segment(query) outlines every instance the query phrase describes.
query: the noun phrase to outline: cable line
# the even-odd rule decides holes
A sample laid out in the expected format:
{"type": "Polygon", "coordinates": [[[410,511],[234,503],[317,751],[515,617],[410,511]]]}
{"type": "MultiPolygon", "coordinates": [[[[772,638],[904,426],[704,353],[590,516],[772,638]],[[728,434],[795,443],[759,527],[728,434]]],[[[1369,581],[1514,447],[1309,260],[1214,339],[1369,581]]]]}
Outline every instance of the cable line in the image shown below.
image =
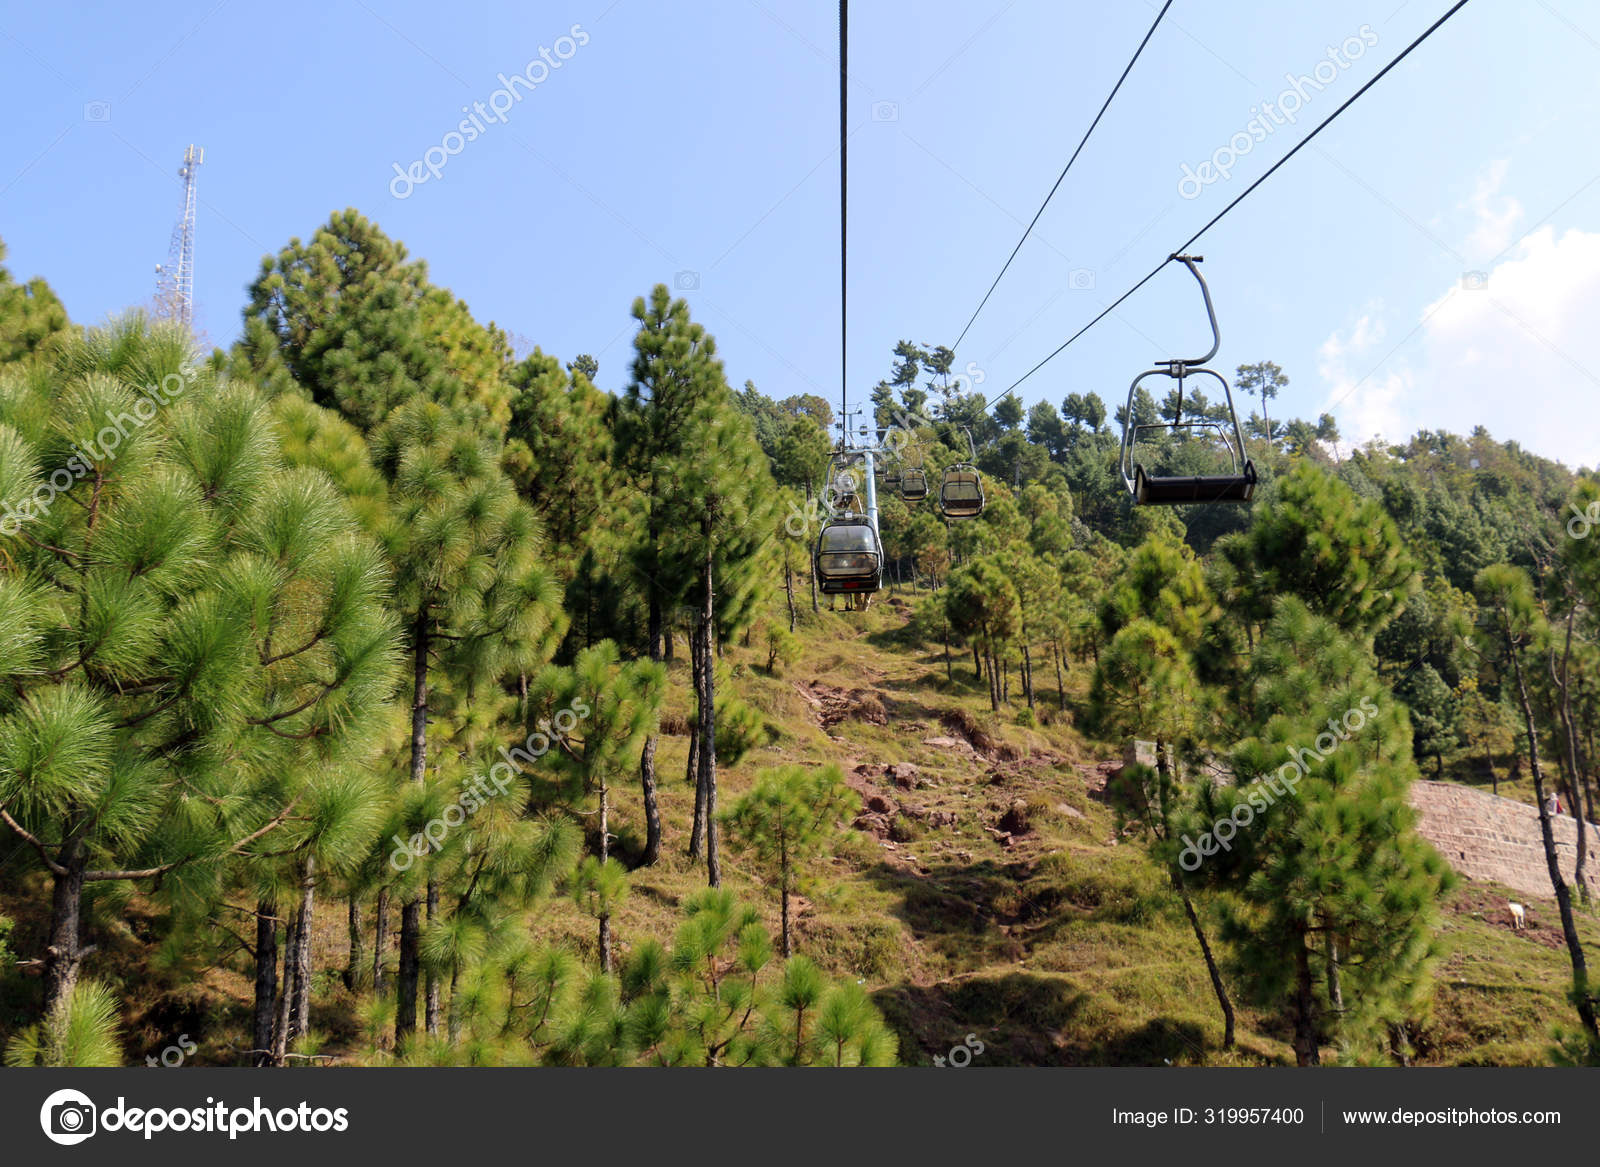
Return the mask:
{"type": "Polygon", "coordinates": [[[1187,252],[1190,247],[1281,167],[1467,4],[1468,0],[1459,0],[1455,4],[1309,133],[1287,153],[1146,275],[1054,350],[1010,385],[996,400],[985,405],[985,411],[1014,392],[1019,386],[1117,308],[1159,273],[1175,256],[1187,252]]]}
{"type": "Polygon", "coordinates": [[[1031,232],[1084,147],[1174,0],[1167,0],[1156,17],[1070,157],[1008,258],[951,348],[952,355],[958,348],[1014,260],[1031,232]]]}

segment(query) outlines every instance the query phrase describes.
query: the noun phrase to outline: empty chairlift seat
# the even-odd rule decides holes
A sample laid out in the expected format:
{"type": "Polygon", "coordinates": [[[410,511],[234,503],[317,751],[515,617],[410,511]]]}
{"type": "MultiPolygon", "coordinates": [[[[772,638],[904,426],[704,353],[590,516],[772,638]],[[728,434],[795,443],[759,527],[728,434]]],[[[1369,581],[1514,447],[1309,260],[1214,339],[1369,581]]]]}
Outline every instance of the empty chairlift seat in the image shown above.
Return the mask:
{"type": "Polygon", "coordinates": [[[928,485],[925,471],[919,467],[907,467],[901,471],[899,486],[900,495],[903,500],[909,502],[921,501],[928,496],[928,485]]]}
{"type": "Polygon", "coordinates": [[[1257,481],[1256,469],[1247,454],[1227,379],[1203,365],[1217,354],[1220,338],[1209,290],[1196,265],[1203,257],[1174,254],[1171,258],[1185,265],[1200,285],[1213,335],[1211,350],[1198,360],[1171,360],[1138,375],[1130,385],[1119,466],[1126,486],[1136,505],[1174,505],[1204,503],[1243,503],[1251,500],[1257,481]],[[1160,430],[1185,435],[1186,442],[1198,433],[1210,448],[1226,454],[1228,466],[1226,473],[1188,474],[1154,474],[1141,459],[1142,450],[1160,449],[1141,439],[1160,430]],[[1140,382],[1155,376],[1166,376],[1176,381],[1172,421],[1136,424],[1132,421],[1140,382]],[[1227,411],[1225,421],[1206,416],[1187,421],[1183,419],[1185,381],[1192,377],[1209,377],[1220,385],[1227,411]]]}

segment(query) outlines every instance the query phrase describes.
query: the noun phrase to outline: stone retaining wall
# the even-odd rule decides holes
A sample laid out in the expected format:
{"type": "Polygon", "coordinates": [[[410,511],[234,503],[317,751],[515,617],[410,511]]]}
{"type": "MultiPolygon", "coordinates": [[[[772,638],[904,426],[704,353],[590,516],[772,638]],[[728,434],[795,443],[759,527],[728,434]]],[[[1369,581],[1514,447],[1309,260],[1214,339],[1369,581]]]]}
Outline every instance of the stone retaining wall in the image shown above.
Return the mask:
{"type": "MultiPolygon", "coordinates": [[[[1421,814],[1418,828],[1458,873],[1472,880],[1497,882],[1531,897],[1552,898],[1553,894],[1543,849],[1537,811],[1533,806],[1496,796],[1471,787],[1432,781],[1418,781],[1412,785],[1411,802],[1421,814]]],[[[1552,821],[1561,872],[1571,886],[1576,860],[1576,821],[1565,813],[1552,821]]],[[[1591,894],[1600,899],[1600,829],[1591,823],[1586,827],[1589,852],[1586,875],[1591,894]]]]}

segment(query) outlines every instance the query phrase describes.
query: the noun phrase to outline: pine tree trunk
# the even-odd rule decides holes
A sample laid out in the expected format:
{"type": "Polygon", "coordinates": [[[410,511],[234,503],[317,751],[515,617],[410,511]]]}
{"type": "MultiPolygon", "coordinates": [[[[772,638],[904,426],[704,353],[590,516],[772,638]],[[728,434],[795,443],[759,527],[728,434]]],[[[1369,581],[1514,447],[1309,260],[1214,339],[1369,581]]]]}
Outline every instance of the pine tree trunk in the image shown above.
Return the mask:
{"type": "Polygon", "coordinates": [[[659,860],[661,844],[661,821],[658,800],[655,771],[656,735],[652,733],[646,737],[641,753],[640,764],[640,774],[646,830],[646,841],[638,866],[651,866],[659,860]]]}
{"type": "Polygon", "coordinates": [[[420,966],[418,944],[422,903],[421,899],[413,899],[401,905],[400,948],[396,979],[396,991],[397,1005],[395,1031],[396,1049],[415,1032],[417,1019],[417,997],[420,966]],[[412,939],[408,948],[408,935],[412,939]]]}
{"type": "Polygon", "coordinates": [[[285,926],[284,962],[271,1044],[271,1065],[282,1067],[286,1062],[286,1053],[290,1038],[293,1021],[292,1011],[295,991],[294,979],[294,958],[297,942],[297,920],[290,920],[285,926]]]}
{"type": "Polygon", "coordinates": [[[1058,685],[1058,711],[1063,712],[1065,708],[1064,699],[1064,688],[1061,659],[1061,649],[1059,643],[1052,641],[1052,652],[1058,685]]]}
{"type": "Polygon", "coordinates": [[[1587,821],[1590,811],[1585,805],[1583,776],[1580,769],[1577,733],[1574,724],[1570,694],[1570,662],[1573,628],[1576,611],[1575,606],[1567,613],[1565,643],[1558,677],[1556,672],[1552,653],[1551,671],[1560,699],[1558,710],[1562,726],[1576,830],[1576,845],[1577,853],[1574,879],[1580,901],[1586,903],[1590,899],[1587,883],[1587,821]]]}
{"type": "Polygon", "coordinates": [[[294,1019],[293,1036],[303,1036],[309,1033],[309,1001],[311,985],[311,944],[312,940],[316,866],[314,857],[307,856],[304,865],[301,885],[302,895],[296,927],[296,942],[293,952],[295,970],[294,1019]]]}
{"type": "Polygon", "coordinates": [[[608,974],[612,972],[613,966],[613,957],[610,918],[610,913],[604,913],[599,916],[598,925],[598,937],[600,964],[602,972],[608,974]]]}
{"type": "Polygon", "coordinates": [[[389,932],[389,888],[385,886],[379,889],[375,909],[375,933],[372,969],[372,985],[374,997],[382,997],[384,990],[384,963],[387,955],[389,932]]]}
{"type": "Polygon", "coordinates": [[[83,954],[82,937],[82,895],[88,858],[80,834],[75,830],[57,854],[55,863],[66,871],[52,876],[52,905],[44,971],[45,991],[44,1008],[46,1015],[62,1004],[77,983],[83,954]]]}
{"type": "Polygon", "coordinates": [[[1235,1012],[1217,963],[1190,896],[1180,875],[1173,873],[1173,883],[1179,893],[1192,929],[1202,952],[1203,957],[1224,1021],[1223,1049],[1232,1049],[1235,1037],[1235,1012]]]}
{"type": "Polygon", "coordinates": [[[1341,979],[1339,969],[1339,955],[1337,942],[1331,931],[1324,931],[1324,940],[1327,990],[1331,1009],[1337,1018],[1342,1019],[1344,1009],[1341,979]]]}
{"type": "Polygon", "coordinates": [[[1023,648],[1023,666],[1024,688],[1027,705],[1030,710],[1035,708],[1035,700],[1031,657],[1029,645],[1024,641],[1023,648]]]}
{"type": "MultiPolygon", "coordinates": [[[[417,995],[420,966],[420,900],[413,895],[402,906],[395,1028],[396,1047],[417,1028],[417,995]]],[[[411,714],[410,779],[418,785],[424,785],[426,766],[430,636],[431,628],[425,608],[419,608],[413,627],[413,689],[411,714]]]]}
{"type": "Polygon", "coordinates": [[[790,885],[791,877],[786,836],[780,833],[779,848],[781,891],[781,949],[783,958],[787,960],[793,955],[792,942],[790,902],[790,885]]]}
{"type": "MultiPolygon", "coordinates": [[[[430,1036],[437,1036],[439,1029],[440,1007],[440,986],[436,972],[430,968],[425,975],[425,1031],[430,1036]]],[[[426,901],[426,922],[431,925],[434,921],[439,905],[439,887],[437,879],[430,876],[427,886],[426,901]]]]}
{"type": "Polygon", "coordinates": [[[263,899],[256,904],[255,984],[252,1064],[259,1067],[272,1065],[272,1046],[274,1030],[274,1010],[277,987],[277,930],[276,905],[263,899]]]}
{"type": "Polygon", "coordinates": [[[343,978],[348,989],[354,992],[363,987],[367,973],[364,949],[364,935],[361,900],[358,893],[352,892],[347,901],[347,923],[348,953],[347,966],[343,978]]]}
{"type": "Polygon", "coordinates": [[[1574,995],[1580,1020],[1592,1041],[1600,1041],[1600,1032],[1588,984],[1586,960],[1573,917],[1570,892],[1560,870],[1550,817],[1546,808],[1543,777],[1538,755],[1537,732],[1532,707],[1508,613],[1502,612],[1503,628],[1506,646],[1512,663],[1528,739],[1530,769],[1533,779],[1543,845],[1549,874],[1557,902],[1572,970],[1574,995]]]}
{"type": "Polygon", "coordinates": [[[1298,1067],[1320,1065],[1320,1053],[1316,1036],[1314,991],[1307,938],[1303,929],[1297,929],[1295,935],[1296,983],[1293,1011],[1294,1038],[1293,1043],[1298,1067]]]}
{"type": "Polygon", "coordinates": [[[700,773],[699,756],[701,729],[700,703],[703,697],[701,689],[701,655],[699,634],[697,625],[691,632],[689,642],[691,661],[692,687],[696,701],[694,719],[690,729],[685,779],[694,786],[695,798],[690,840],[687,853],[691,859],[699,860],[704,857],[705,795],[700,773]]]}
{"type": "Polygon", "coordinates": [[[706,549],[702,568],[703,605],[701,613],[702,662],[700,724],[701,742],[699,756],[700,784],[703,788],[707,869],[709,886],[720,887],[719,825],[717,821],[716,753],[715,734],[715,673],[712,656],[715,627],[712,522],[709,514],[702,519],[702,534],[706,549]]]}
{"type": "Polygon", "coordinates": [[[796,623],[796,613],[794,603],[792,580],[792,571],[786,555],[784,566],[784,577],[788,616],[788,629],[791,634],[795,631],[796,623]]]}
{"type": "Polygon", "coordinates": [[[609,787],[607,779],[602,775],[599,785],[599,812],[598,816],[599,834],[599,859],[603,865],[609,858],[609,787]]]}

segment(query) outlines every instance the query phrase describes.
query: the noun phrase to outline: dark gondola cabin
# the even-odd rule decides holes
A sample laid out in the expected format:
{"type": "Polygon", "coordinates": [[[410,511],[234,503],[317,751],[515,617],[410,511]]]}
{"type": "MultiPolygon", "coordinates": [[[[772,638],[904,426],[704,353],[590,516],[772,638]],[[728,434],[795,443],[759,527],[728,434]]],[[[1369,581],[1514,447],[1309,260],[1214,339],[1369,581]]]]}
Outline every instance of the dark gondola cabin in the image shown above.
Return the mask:
{"type": "Polygon", "coordinates": [[[866,520],[858,516],[847,516],[827,523],[819,534],[815,555],[815,566],[820,590],[826,595],[878,591],[881,585],[882,551],[876,532],[866,520]]]}
{"type": "Polygon", "coordinates": [[[905,502],[916,502],[925,499],[928,494],[928,485],[925,471],[917,467],[907,467],[901,473],[899,488],[900,496],[905,502]]]}
{"type": "Polygon", "coordinates": [[[975,467],[968,463],[958,463],[945,470],[941,480],[939,500],[942,512],[948,518],[975,518],[983,512],[985,502],[981,476],[975,467]]]}

